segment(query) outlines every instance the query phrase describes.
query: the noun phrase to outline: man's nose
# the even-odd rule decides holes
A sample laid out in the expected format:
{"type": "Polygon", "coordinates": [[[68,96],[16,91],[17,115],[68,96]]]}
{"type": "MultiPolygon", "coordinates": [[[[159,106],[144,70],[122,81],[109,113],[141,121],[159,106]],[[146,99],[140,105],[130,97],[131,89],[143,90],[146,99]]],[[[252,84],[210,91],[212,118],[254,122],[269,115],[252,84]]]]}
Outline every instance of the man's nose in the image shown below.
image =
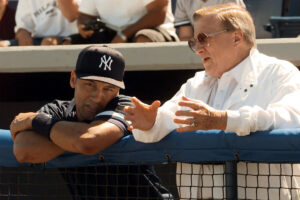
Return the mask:
{"type": "Polygon", "coordinates": [[[204,45],[198,44],[197,44],[195,49],[195,53],[200,54],[204,52],[206,51],[204,50],[206,50],[204,45]]]}
{"type": "Polygon", "coordinates": [[[102,101],[103,97],[103,93],[101,89],[98,88],[94,90],[92,96],[93,101],[96,103],[98,103],[102,101]]]}

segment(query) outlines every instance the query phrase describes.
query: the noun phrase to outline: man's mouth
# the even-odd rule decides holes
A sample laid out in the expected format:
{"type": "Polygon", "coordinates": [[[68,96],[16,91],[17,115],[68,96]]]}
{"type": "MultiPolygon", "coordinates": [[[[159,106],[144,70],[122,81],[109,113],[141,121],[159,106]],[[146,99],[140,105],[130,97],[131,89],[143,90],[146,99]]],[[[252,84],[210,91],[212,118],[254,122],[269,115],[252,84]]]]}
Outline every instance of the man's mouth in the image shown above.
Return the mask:
{"type": "Polygon", "coordinates": [[[207,62],[210,58],[211,57],[205,57],[204,59],[203,57],[203,62],[207,62]]]}
{"type": "Polygon", "coordinates": [[[90,113],[94,113],[95,111],[95,107],[94,107],[91,105],[85,105],[86,110],[90,113]]]}

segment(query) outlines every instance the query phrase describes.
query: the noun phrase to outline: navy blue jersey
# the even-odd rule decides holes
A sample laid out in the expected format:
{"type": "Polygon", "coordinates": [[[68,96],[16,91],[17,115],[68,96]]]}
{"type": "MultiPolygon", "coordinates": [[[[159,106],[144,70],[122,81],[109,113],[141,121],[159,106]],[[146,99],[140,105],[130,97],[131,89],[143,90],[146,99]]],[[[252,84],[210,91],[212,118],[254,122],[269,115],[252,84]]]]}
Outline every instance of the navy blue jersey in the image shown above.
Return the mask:
{"type": "MultiPolygon", "coordinates": [[[[67,183],[74,200],[126,199],[163,199],[163,196],[169,192],[162,186],[158,177],[156,176],[152,166],[144,165],[115,165],[103,164],[103,165],[84,167],[78,167],[63,169],[60,170],[64,179],[67,183]]],[[[125,114],[123,110],[124,106],[132,106],[131,98],[123,95],[119,95],[110,102],[103,111],[99,112],[94,118],[94,120],[108,121],[119,127],[123,132],[125,136],[132,133],[127,130],[128,124],[124,119],[125,114]]],[[[47,104],[40,109],[39,112],[43,112],[66,121],[78,121],[76,115],[76,106],[74,100],[66,101],[56,100],[47,104]]]]}

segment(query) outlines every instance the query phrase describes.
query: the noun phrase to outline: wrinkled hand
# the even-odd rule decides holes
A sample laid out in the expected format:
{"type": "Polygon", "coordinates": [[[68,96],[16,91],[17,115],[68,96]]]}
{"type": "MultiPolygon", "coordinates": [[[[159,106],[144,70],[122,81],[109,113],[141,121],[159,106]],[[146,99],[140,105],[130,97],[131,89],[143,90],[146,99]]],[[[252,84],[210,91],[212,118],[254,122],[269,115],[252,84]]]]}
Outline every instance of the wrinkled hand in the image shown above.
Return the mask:
{"type": "Polygon", "coordinates": [[[14,119],[11,123],[10,126],[10,130],[13,141],[14,140],[16,136],[19,132],[32,129],[32,122],[33,118],[39,113],[29,112],[27,113],[19,113],[14,119]]]}
{"type": "Polygon", "coordinates": [[[146,104],[137,99],[138,98],[133,97],[132,99],[133,107],[127,106],[123,109],[127,115],[125,116],[125,120],[129,120],[132,124],[128,127],[128,130],[138,129],[143,130],[148,130],[152,128],[155,122],[158,109],[159,108],[161,104],[159,100],[154,101],[151,105],[146,104]]]}
{"type": "Polygon", "coordinates": [[[116,35],[111,42],[112,43],[124,43],[127,42],[120,37],[120,36],[116,35]]]}
{"type": "Polygon", "coordinates": [[[89,38],[90,37],[94,34],[94,31],[92,30],[84,30],[85,26],[84,24],[79,24],[78,27],[79,34],[85,39],[89,38]]]}
{"type": "Polygon", "coordinates": [[[200,130],[208,130],[213,129],[224,130],[226,129],[227,121],[227,115],[226,111],[215,110],[215,109],[209,106],[203,102],[202,101],[190,99],[186,97],[182,97],[182,101],[179,101],[178,105],[191,108],[193,110],[180,110],[175,113],[175,115],[181,117],[179,118],[175,118],[174,121],[176,124],[186,125],[177,129],[177,132],[182,132],[200,130]]]}

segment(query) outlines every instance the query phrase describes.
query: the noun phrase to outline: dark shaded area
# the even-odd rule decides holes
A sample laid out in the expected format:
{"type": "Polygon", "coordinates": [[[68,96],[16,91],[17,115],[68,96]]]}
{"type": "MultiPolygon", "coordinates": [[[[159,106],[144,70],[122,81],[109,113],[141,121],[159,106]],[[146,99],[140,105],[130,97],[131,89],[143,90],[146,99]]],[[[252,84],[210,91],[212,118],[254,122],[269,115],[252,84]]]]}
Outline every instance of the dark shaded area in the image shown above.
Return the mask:
{"type": "Polygon", "coordinates": [[[26,101],[41,101],[48,100],[50,101],[56,98],[61,99],[67,99],[72,98],[73,92],[69,85],[69,81],[70,73],[58,73],[0,73],[0,102],[9,101],[21,102],[26,101]]]}
{"type": "MultiPolygon", "coordinates": [[[[55,99],[68,100],[73,97],[73,89],[70,87],[69,82],[70,72],[52,72],[50,73],[0,73],[0,128],[4,129],[8,129],[10,123],[14,116],[20,112],[37,111],[42,105],[55,99]]],[[[163,102],[171,98],[179,89],[184,82],[195,74],[196,70],[178,70],[176,71],[129,71],[125,73],[124,82],[125,80],[126,89],[121,91],[121,93],[126,95],[135,96],[148,103],[149,103],[157,99],[163,102]]]]}
{"type": "MultiPolygon", "coordinates": [[[[138,171],[132,168],[141,169],[145,167],[144,165],[131,165],[122,167],[114,165],[100,164],[97,166],[50,169],[45,169],[40,165],[33,165],[30,167],[0,167],[0,199],[7,200],[41,200],[51,200],[55,199],[60,200],[93,200],[116,199],[155,199],[159,200],[164,199],[160,195],[156,195],[158,191],[152,191],[150,186],[142,183],[152,176],[151,181],[154,181],[153,176],[156,180],[158,178],[151,173],[138,171]],[[109,176],[109,179],[104,178],[109,176]],[[122,194],[119,190],[123,192],[122,194]]],[[[175,163],[161,165],[155,165],[160,169],[160,174],[164,179],[162,183],[165,186],[158,184],[150,185],[156,188],[160,187],[164,195],[173,195],[175,199],[179,199],[175,183],[175,163]],[[168,188],[172,194],[165,190],[164,186],[168,188]]]]}
{"type": "Polygon", "coordinates": [[[197,70],[176,70],[172,71],[142,71],[126,72],[124,80],[125,81],[126,89],[121,92],[127,95],[135,96],[142,100],[147,102],[151,102],[154,100],[160,100],[164,102],[172,97],[180,88],[182,84],[186,82],[189,78],[193,77],[197,70]]]}

